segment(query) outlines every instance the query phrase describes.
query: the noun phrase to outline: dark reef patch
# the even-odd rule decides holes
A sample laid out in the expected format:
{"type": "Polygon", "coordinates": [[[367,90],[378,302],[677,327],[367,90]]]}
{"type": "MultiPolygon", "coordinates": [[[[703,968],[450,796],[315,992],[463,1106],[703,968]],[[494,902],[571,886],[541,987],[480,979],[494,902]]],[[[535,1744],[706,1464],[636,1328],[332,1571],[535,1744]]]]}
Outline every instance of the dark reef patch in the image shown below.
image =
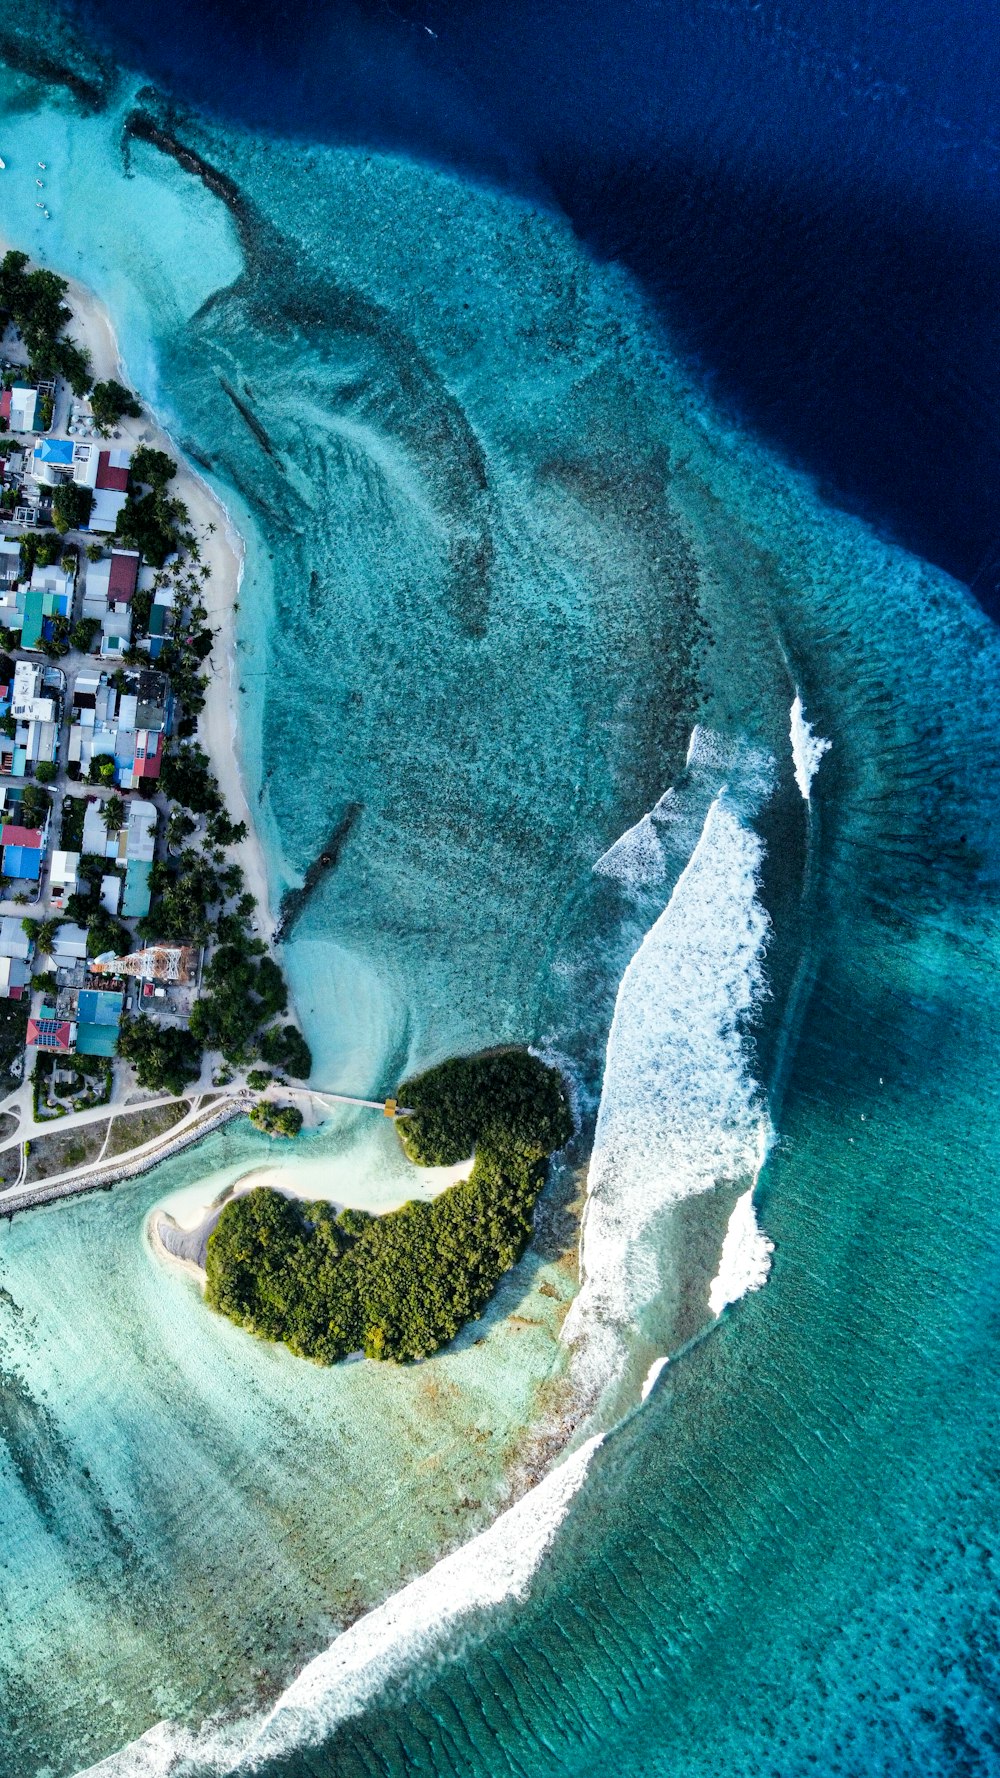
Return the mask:
{"type": "Polygon", "coordinates": [[[363,811],[363,804],[351,801],[332,831],[322,851],[307,869],[302,887],[286,891],[282,898],[278,923],[275,935],[277,941],[286,940],[321,880],[336,868],[345,845],[356,823],[363,811]]]}

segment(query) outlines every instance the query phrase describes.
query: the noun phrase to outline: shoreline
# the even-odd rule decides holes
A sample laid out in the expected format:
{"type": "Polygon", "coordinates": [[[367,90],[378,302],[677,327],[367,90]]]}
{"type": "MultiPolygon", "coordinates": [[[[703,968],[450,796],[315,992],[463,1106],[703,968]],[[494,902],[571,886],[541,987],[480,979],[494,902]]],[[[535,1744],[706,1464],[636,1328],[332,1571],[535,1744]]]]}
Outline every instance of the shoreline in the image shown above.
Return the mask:
{"type": "Polygon", "coordinates": [[[82,1196],[95,1191],[111,1189],[117,1183],[139,1177],[245,1113],[245,1107],[237,1098],[221,1103],[211,1115],[167,1135],[157,1151],[130,1159],[128,1150],[86,1176],[57,1180],[49,1185],[43,1180],[15,1189],[17,1193],[0,1199],[0,1219],[11,1221],[14,1215],[68,1198],[82,1196]]]}
{"type": "MultiPolygon", "coordinates": [[[[203,594],[209,625],[218,627],[206,666],[211,670],[203,709],[198,720],[198,739],[204,747],[232,820],[247,824],[248,838],[230,849],[244,871],[248,890],[257,900],[260,935],[273,947],[278,922],[271,908],[266,862],[240,767],[238,710],[234,689],[237,669],[236,612],[245,569],[246,547],[227,506],[190,461],[130,376],[107,307],[90,288],[67,276],[67,302],[74,312],[65,332],[89,350],[95,380],[117,379],[134,392],[145,409],[141,419],[122,418],[117,424],[123,443],[163,449],[177,462],[176,493],[188,508],[193,528],[198,535],[202,562],[211,569],[203,594]]],[[[11,244],[0,238],[0,252],[11,244]]],[[[299,1022],[292,1006],[289,1015],[299,1022]]]]}
{"type": "MultiPolygon", "coordinates": [[[[88,350],[95,381],[117,379],[133,392],[145,410],[139,420],[125,416],[116,423],[122,444],[143,444],[166,451],[177,463],[176,492],[187,507],[200,544],[201,560],[211,570],[203,592],[209,622],[218,626],[206,667],[211,671],[196,735],[205,749],[231,819],[247,824],[248,838],[229,849],[244,871],[248,890],[257,900],[260,935],[273,947],[278,923],[271,906],[266,860],[248,798],[239,761],[239,726],[234,686],[237,664],[235,612],[244,574],[246,548],[227,506],[188,458],[129,374],[107,306],[88,285],[59,270],[67,286],[66,301],[73,313],[65,334],[88,350]]],[[[0,235],[0,255],[20,248],[6,237],[0,235]]],[[[298,1025],[298,1014],[290,1003],[288,1016],[298,1025]]]]}

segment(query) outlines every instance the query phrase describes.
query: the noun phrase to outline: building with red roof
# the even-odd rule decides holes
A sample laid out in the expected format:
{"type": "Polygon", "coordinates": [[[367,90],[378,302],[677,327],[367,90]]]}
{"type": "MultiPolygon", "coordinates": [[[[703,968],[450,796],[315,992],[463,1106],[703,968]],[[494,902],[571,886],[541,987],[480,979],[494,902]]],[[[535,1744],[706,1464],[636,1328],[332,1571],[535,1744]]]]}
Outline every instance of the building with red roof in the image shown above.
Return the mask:
{"type": "Polygon", "coordinates": [[[97,478],[95,485],[97,489],[126,493],[128,489],[128,481],[130,452],[118,450],[102,450],[99,454],[97,478]]]}
{"type": "Polygon", "coordinates": [[[159,777],[162,764],[164,736],[162,732],[141,729],[136,731],[136,745],[132,776],[136,779],[155,779],[159,777]]]}
{"type": "Polygon", "coordinates": [[[113,550],[110,560],[110,569],[108,583],[108,598],[111,605],[126,605],[130,603],[136,590],[140,557],[138,551],[113,550]]]}
{"type": "Polygon", "coordinates": [[[27,1045],[43,1051],[66,1053],[71,1053],[75,1047],[76,1025],[69,1020],[62,1020],[44,1011],[38,1018],[29,1018],[27,1030],[27,1045]]]}

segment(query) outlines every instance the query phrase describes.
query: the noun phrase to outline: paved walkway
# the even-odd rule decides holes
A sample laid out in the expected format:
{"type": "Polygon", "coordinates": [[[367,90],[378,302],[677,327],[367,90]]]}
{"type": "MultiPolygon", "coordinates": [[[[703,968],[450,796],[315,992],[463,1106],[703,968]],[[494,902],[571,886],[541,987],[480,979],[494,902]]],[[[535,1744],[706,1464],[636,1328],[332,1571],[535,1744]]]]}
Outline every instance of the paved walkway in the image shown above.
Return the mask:
{"type": "MultiPolygon", "coordinates": [[[[0,1104],[0,1110],[21,1118],[18,1131],[0,1142],[0,1155],[18,1146],[21,1150],[18,1178],[0,1191],[0,1216],[58,1197],[86,1191],[145,1170],[228,1120],[249,1110],[258,1099],[305,1098],[385,1112],[385,1103],[317,1088],[274,1085],[259,1095],[240,1083],[206,1091],[198,1086],[185,1095],[159,1094],[130,1105],[112,1098],[108,1103],[39,1122],[34,1117],[30,1078],[0,1104]],[[169,1129],[109,1160],[104,1156],[111,1133],[110,1127],[99,1157],[84,1165],[31,1183],[26,1181],[27,1157],[25,1143],[46,1135],[61,1136],[103,1120],[124,1118],[169,1105],[189,1103],[189,1111],[169,1129]]],[[[397,1116],[413,1115],[408,1108],[399,1107],[397,1116]]]]}

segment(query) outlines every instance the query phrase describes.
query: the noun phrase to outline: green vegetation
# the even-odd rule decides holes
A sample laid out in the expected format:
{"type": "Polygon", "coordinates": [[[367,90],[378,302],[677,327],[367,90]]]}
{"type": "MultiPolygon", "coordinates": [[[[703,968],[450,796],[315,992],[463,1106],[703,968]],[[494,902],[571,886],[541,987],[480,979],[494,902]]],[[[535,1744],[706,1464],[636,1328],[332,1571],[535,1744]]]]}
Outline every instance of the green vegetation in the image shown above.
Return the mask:
{"type": "Polygon", "coordinates": [[[293,1025],[287,1023],[284,1027],[272,1026],[264,1031],[259,1040],[259,1049],[262,1060],[274,1067],[278,1067],[294,1078],[306,1080],[311,1072],[312,1058],[309,1046],[299,1030],[293,1025]]]}
{"type": "Polygon", "coordinates": [[[26,998],[19,1001],[11,1000],[0,1000],[0,1080],[12,1080],[19,1077],[23,1062],[24,1047],[26,1040],[30,1001],[26,998]]]}
{"type": "Polygon", "coordinates": [[[91,385],[88,353],[84,349],[62,337],[66,325],[72,318],[72,312],[63,301],[68,287],[66,281],[50,271],[40,270],[27,272],[28,256],[20,251],[9,251],[0,262],[0,309],[9,315],[28,349],[33,372],[42,378],[63,375],[78,395],[84,395],[91,385]]]}
{"type": "Polygon", "coordinates": [[[160,784],[165,795],[196,814],[218,814],[223,808],[221,796],[204,750],[195,743],[180,745],[165,758],[162,766],[160,784]]]}
{"type": "Polygon", "coordinates": [[[102,628],[99,620],[88,618],[81,618],[73,625],[70,635],[70,640],[72,648],[84,654],[90,653],[96,638],[102,628]]]}
{"type": "Polygon", "coordinates": [[[147,446],[140,446],[133,452],[129,476],[136,487],[145,486],[162,493],[177,473],[177,465],[167,453],[147,446]]]}
{"type": "Polygon", "coordinates": [[[51,566],[59,560],[63,550],[63,540],[59,533],[53,532],[25,533],[19,538],[21,578],[29,578],[35,566],[51,566]]]}
{"type": "Polygon", "coordinates": [[[303,1122],[303,1114],[294,1106],[277,1107],[263,1100],[253,1107],[249,1114],[250,1121],[260,1130],[274,1137],[293,1138],[300,1133],[303,1122]]]}
{"type": "Polygon", "coordinates": [[[117,1041],[117,1053],[133,1064],[140,1085],[149,1090],[181,1094],[189,1083],[199,1076],[201,1064],[201,1051],[196,1041],[187,1031],[159,1026],[144,1012],[133,1018],[123,1019],[117,1041]]]}
{"type": "Polygon", "coordinates": [[[141,417],[142,409],[132,392],[115,379],[95,383],[90,395],[90,400],[95,422],[102,432],[110,431],[120,419],[126,416],[136,418],[141,417]]]}
{"type": "Polygon", "coordinates": [[[79,1111],[108,1103],[112,1092],[112,1071],[109,1059],[79,1055],[48,1055],[41,1051],[36,1059],[33,1081],[33,1099],[36,1118],[44,1119],[60,1117],[71,1110],[79,1111]]]}
{"type": "Polygon", "coordinates": [[[115,793],[103,802],[100,813],[101,820],[108,834],[119,833],[125,824],[126,812],[123,798],[115,793]]]}
{"type": "Polygon", "coordinates": [[[60,533],[84,528],[89,520],[93,504],[93,495],[90,489],[74,482],[63,482],[55,489],[52,502],[53,523],[60,533]]]}
{"type": "Polygon", "coordinates": [[[265,955],[262,942],[241,936],[237,942],[225,942],[219,945],[204,972],[201,996],[191,1011],[190,1030],[204,1046],[220,1050],[227,1061],[240,1065],[251,1059],[256,1051],[255,1038],[260,1026],[287,1006],[287,991],[281,970],[271,958],[265,955]]]}
{"type": "Polygon", "coordinates": [[[43,651],[49,659],[58,660],[70,652],[71,621],[67,616],[58,615],[50,618],[47,623],[47,633],[41,645],[43,651]]]}
{"type": "Polygon", "coordinates": [[[27,780],[21,790],[17,814],[18,821],[24,826],[41,829],[51,805],[51,793],[39,784],[27,780]]]}
{"type": "MultiPolygon", "coordinates": [[[[33,928],[33,934],[29,932],[28,936],[34,936],[36,950],[43,955],[50,956],[55,946],[56,936],[62,923],[59,918],[54,917],[43,920],[33,928]]],[[[22,928],[27,931],[28,921],[22,921],[22,928]]]]}
{"type": "Polygon", "coordinates": [[[41,760],[36,763],[34,770],[36,779],[39,783],[47,785],[54,782],[58,774],[57,762],[41,760]]]}
{"type": "Polygon", "coordinates": [[[133,947],[131,936],[123,926],[98,903],[89,914],[87,938],[87,957],[97,957],[110,953],[117,957],[129,954],[133,947]]]}
{"type": "Polygon", "coordinates": [[[219,901],[222,891],[216,873],[204,856],[191,847],[183,851],[176,867],[158,861],[151,866],[149,877],[150,890],[157,898],[154,908],[138,922],[139,936],[149,939],[159,938],[206,943],[211,934],[210,908],[219,901]]]}
{"type": "Polygon", "coordinates": [[[371,1358],[403,1361],[423,1358],[454,1337],[464,1323],[481,1313],[503,1274],[518,1260],[531,1234],[533,1209],[545,1177],[547,1156],[569,1139],[572,1121],[560,1075],[523,1051],[509,1050],[448,1063],[400,1087],[400,1099],[417,1113],[398,1125],[408,1152],[424,1163],[455,1163],[476,1149],[470,1177],[429,1203],[413,1202],[377,1219],[349,1210],[336,1217],[328,1204],[300,1204],[265,1188],[250,1192],[226,1205],[207,1246],[207,1294],[209,1304],[255,1334],[286,1343],[297,1354],[330,1364],[361,1348],[371,1358]]]}
{"type": "Polygon", "coordinates": [[[149,563],[160,569],[170,555],[182,548],[186,536],[181,534],[190,517],[183,502],[166,492],[177,471],[177,465],[166,453],[147,447],[139,447],[132,456],[129,494],[117,522],[116,535],[124,545],[141,550],[149,563]],[[140,493],[140,487],[147,487],[148,493],[140,493]]]}

